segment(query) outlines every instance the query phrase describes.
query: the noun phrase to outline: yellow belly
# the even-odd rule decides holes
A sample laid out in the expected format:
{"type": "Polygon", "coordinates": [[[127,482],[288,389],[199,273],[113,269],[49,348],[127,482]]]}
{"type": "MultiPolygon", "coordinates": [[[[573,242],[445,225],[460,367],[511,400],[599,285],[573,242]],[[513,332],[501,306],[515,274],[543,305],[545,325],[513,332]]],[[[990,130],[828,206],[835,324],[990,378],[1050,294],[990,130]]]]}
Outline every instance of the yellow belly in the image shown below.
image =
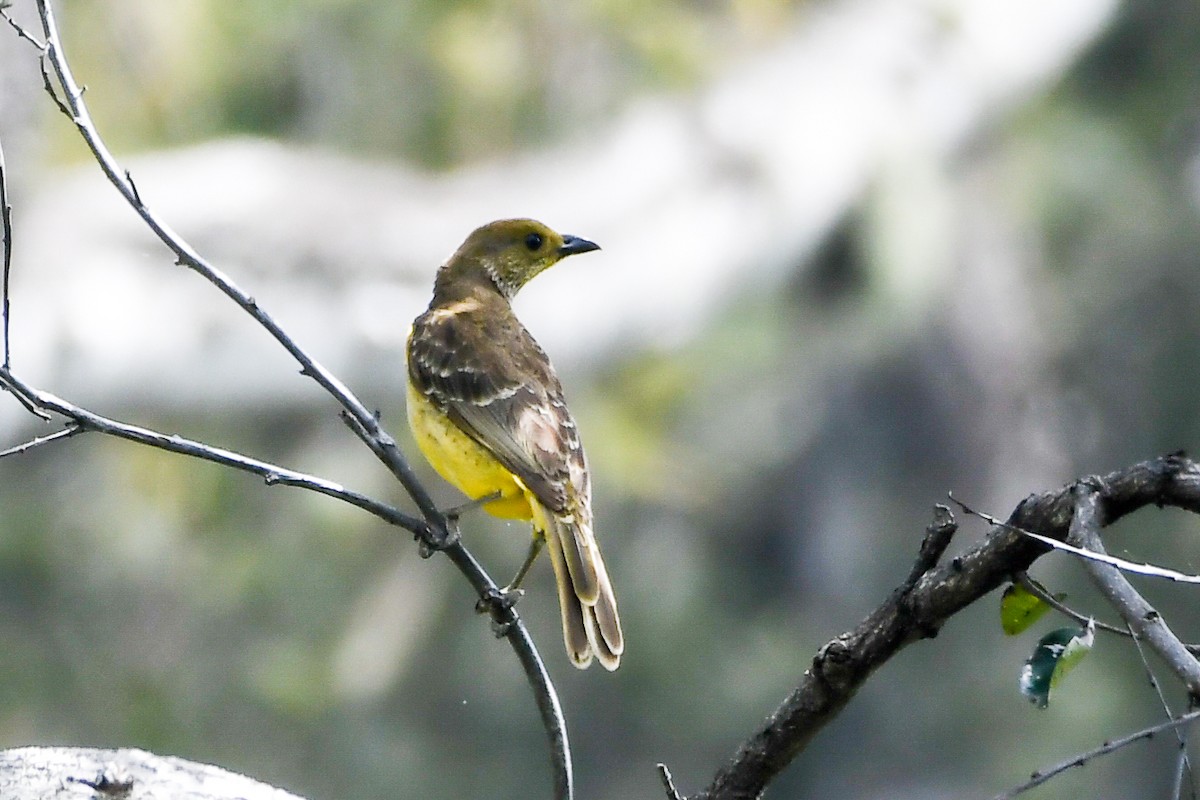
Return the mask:
{"type": "Polygon", "coordinates": [[[499,492],[501,498],[482,505],[485,510],[497,517],[528,520],[532,517],[531,503],[525,485],[487,451],[462,431],[443,413],[409,383],[407,394],[407,409],[409,425],[420,450],[429,462],[442,477],[473,500],[499,492]]]}

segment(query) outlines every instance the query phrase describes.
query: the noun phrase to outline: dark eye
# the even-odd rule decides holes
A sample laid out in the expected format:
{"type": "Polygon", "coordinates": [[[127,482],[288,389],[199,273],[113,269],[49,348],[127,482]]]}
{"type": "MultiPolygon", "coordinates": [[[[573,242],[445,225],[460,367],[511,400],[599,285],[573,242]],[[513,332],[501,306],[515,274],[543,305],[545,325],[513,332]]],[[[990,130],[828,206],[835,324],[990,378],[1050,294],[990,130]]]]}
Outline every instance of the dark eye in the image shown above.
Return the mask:
{"type": "Polygon", "coordinates": [[[535,233],[529,233],[524,239],[525,246],[531,251],[537,251],[542,245],[544,240],[541,234],[535,233]]]}

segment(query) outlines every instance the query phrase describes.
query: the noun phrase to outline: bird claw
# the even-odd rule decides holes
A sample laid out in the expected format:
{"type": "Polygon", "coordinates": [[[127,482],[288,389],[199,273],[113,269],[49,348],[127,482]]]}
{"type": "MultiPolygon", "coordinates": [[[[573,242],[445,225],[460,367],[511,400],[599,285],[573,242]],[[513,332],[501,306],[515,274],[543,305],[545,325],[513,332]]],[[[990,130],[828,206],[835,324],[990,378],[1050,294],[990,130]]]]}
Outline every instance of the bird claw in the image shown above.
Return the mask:
{"type": "Polygon", "coordinates": [[[446,516],[445,528],[441,532],[431,525],[427,525],[424,530],[416,534],[414,538],[418,541],[418,551],[421,558],[427,559],[437,552],[443,551],[457,544],[461,536],[458,524],[457,517],[446,516]]]}
{"type": "Polygon", "coordinates": [[[477,600],[475,608],[477,613],[490,615],[492,630],[498,639],[507,636],[515,623],[516,619],[512,611],[513,607],[524,594],[524,589],[491,589],[477,600]]]}

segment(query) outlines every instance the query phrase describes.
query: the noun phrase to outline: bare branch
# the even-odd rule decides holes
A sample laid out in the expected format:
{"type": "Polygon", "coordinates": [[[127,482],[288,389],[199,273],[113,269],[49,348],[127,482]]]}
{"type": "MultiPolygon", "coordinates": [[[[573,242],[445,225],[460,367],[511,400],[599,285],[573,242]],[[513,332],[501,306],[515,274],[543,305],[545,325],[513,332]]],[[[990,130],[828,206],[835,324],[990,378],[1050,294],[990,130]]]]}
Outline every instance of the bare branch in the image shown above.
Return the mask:
{"type": "Polygon", "coordinates": [[[667,795],[668,800],[685,800],[684,796],[678,791],[674,784],[673,778],[669,769],[664,763],[657,763],[656,768],[667,795]]]}
{"type": "Polygon", "coordinates": [[[444,523],[433,502],[390,435],[383,431],[375,418],[345,384],[298,345],[273,317],[225,274],[207,261],[148,206],[134,185],[129,172],[121,167],[98,133],[64,54],[50,0],[36,0],[46,41],[45,56],[52,68],[63,95],[61,103],[107,178],[152,231],[174,254],[178,263],[200,274],[254,318],[300,365],[302,374],[311,377],[337,401],[359,424],[369,447],[400,481],[432,528],[444,533],[444,523]]]}
{"type": "Polygon", "coordinates": [[[69,438],[84,431],[83,426],[73,422],[63,429],[52,434],[38,437],[22,444],[11,447],[0,452],[0,458],[21,454],[40,446],[61,439],[69,438]]]}
{"type": "MultiPolygon", "coordinates": [[[[392,508],[327,482],[195,442],[117,423],[75,408],[85,416],[69,416],[87,427],[261,474],[270,483],[285,483],[336,496],[416,531],[423,541],[442,549],[483,599],[499,591],[495,583],[460,541],[452,541],[445,516],[440,513],[392,437],[381,428],[376,418],[341,381],[299,346],[269,314],[222,272],[206,261],[147,206],[128,171],[122,170],[96,130],[65,56],[50,0],[36,0],[46,42],[41,47],[44,82],[55,103],[68,115],[110,182],[161,241],[175,254],[177,263],[197,272],[253,317],[300,364],[302,373],[312,378],[340,404],[357,435],[398,479],[424,516],[423,524],[392,508]],[[45,64],[51,65],[62,95],[54,91],[45,64]]],[[[573,798],[573,776],[565,724],[558,698],[540,657],[521,619],[512,608],[492,603],[490,611],[494,625],[504,633],[519,660],[531,686],[549,740],[555,797],[562,800],[573,798]]],[[[13,391],[29,409],[44,417],[47,408],[60,413],[70,404],[25,386],[26,391],[13,391]]],[[[5,365],[4,376],[10,387],[15,380],[5,365]]]]}
{"type": "Polygon", "coordinates": [[[175,435],[168,435],[101,416],[70,403],[52,394],[31,387],[8,370],[0,368],[0,384],[17,396],[23,397],[44,413],[49,412],[72,420],[72,427],[46,438],[52,439],[90,430],[219,464],[261,476],[269,486],[278,484],[303,488],[338,499],[365,510],[389,522],[419,534],[425,529],[423,521],[328,480],[308,475],[234,452],[175,435]]]}
{"type": "Polygon", "coordinates": [[[39,60],[39,67],[43,82],[43,89],[51,99],[61,113],[73,122],[75,122],[75,118],[72,112],[59,96],[52,81],[49,70],[47,66],[47,52],[43,46],[43,52],[39,60]]]}
{"type": "MultiPolygon", "coordinates": [[[[1136,635],[1158,653],[1185,686],[1192,698],[1200,698],[1200,663],[1174,634],[1161,616],[1136,590],[1117,567],[1098,558],[1090,558],[1083,563],[1096,586],[1129,625],[1136,635]]],[[[1094,556],[1104,556],[1104,548],[1098,531],[1102,523],[1101,500],[1101,489],[1090,482],[1080,482],[1071,490],[1076,502],[1068,537],[1080,545],[1081,552],[1090,553],[1094,556]]]]}
{"type": "Polygon", "coordinates": [[[917,559],[904,585],[909,590],[927,573],[935,567],[949,545],[952,538],[958,529],[958,525],[948,507],[937,503],[934,508],[934,518],[926,528],[926,535],[922,542],[917,559]]]}
{"type": "Polygon", "coordinates": [[[1083,626],[1091,622],[1096,629],[1122,636],[1137,638],[1130,630],[1120,628],[1095,620],[1094,616],[1082,614],[1074,610],[1047,592],[1025,572],[1021,572],[1014,576],[1014,582],[1055,610],[1083,626]]]}
{"type": "Polygon", "coordinates": [[[977,516],[992,525],[1009,527],[1015,532],[1040,542],[1054,549],[1074,555],[1083,559],[1108,565],[1126,572],[1167,579],[1175,582],[1191,584],[1200,584],[1200,575],[1189,574],[1147,563],[1136,563],[1110,555],[1102,551],[1095,551],[1083,548],[1007,524],[984,512],[974,510],[952,496],[951,500],[957,504],[967,513],[977,516]]]}
{"type": "MultiPolygon", "coordinates": [[[[762,727],[744,742],[733,758],[695,798],[733,800],[758,797],[767,785],[852,698],[865,681],[897,652],[916,641],[934,636],[952,615],[1010,580],[1047,552],[1046,546],[1018,532],[1017,528],[1057,539],[1066,538],[1076,506],[1072,486],[1029,496],[1019,504],[1007,522],[995,524],[985,542],[927,572],[912,587],[899,589],[856,627],[831,640],[820,649],[794,689],[762,727]]],[[[1172,454],[1104,476],[1098,491],[1109,523],[1144,506],[1174,506],[1200,513],[1200,467],[1180,454],[1172,454]]]]}
{"type": "MultiPolygon", "coordinates": [[[[1135,646],[1150,685],[1154,690],[1162,708],[1168,719],[1174,716],[1162,688],[1161,684],[1150,665],[1138,636],[1134,632],[1132,627],[1128,627],[1127,632],[1135,646]]],[[[1179,798],[1184,774],[1192,775],[1190,762],[1187,752],[1187,743],[1186,732],[1176,728],[1175,735],[1180,747],[1180,754],[1175,777],[1176,785],[1171,797],[1179,798]]]]}
{"type": "Polygon", "coordinates": [[[28,32],[24,27],[12,19],[7,9],[10,7],[11,3],[5,3],[0,9],[0,15],[15,31],[19,38],[25,39],[38,49],[44,51],[45,45],[28,32]]]}
{"type": "Polygon", "coordinates": [[[1120,738],[1107,741],[1097,748],[1077,755],[1043,770],[1036,771],[1027,782],[996,795],[993,800],[1008,800],[1042,784],[1061,773],[1071,768],[1084,765],[1091,759],[1109,754],[1143,739],[1149,739],[1158,733],[1188,725],[1200,718],[1200,711],[1194,711],[1179,717],[1170,719],[1120,738]]]}
{"type": "Polygon", "coordinates": [[[9,288],[10,284],[12,237],[11,207],[8,199],[6,166],[2,144],[0,147],[0,234],[2,251],[2,277],[0,277],[0,313],[2,320],[3,356],[3,367],[7,369],[10,365],[10,295],[9,288]]]}

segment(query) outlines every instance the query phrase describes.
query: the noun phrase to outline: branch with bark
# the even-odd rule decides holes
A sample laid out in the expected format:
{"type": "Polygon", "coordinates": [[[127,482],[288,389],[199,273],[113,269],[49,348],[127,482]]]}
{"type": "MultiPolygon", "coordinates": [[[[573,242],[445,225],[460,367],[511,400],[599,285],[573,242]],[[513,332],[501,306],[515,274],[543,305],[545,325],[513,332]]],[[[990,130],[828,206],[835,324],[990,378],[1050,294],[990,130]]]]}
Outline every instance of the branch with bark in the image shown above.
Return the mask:
{"type": "MultiPolygon", "coordinates": [[[[922,639],[933,638],[952,616],[1027,570],[1034,561],[1054,548],[1023,534],[1025,530],[1057,541],[1066,541],[1073,532],[1095,531],[1141,508],[1171,506],[1200,514],[1200,466],[1181,454],[1172,454],[1103,476],[1026,497],[1005,522],[993,525],[985,542],[946,563],[938,563],[955,526],[947,509],[938,506],[910,578],[855,628],[832,639],[819,650],[797,686],[756,733],[751,735],[705,789],[688,797],[692,800],[742,800],[760,797],[767,786],[845,706],[871,675],[902,649],[922,639]]],[[[1180,655],[1175,671],[1191,693],[1194,656],[1154,619],[1146,619],[1142,606],[1120,604],[1116,608],[1139,635],[1157,649],[1146,626],[1154,628],[1166,651],[1187,656],[1189,663],[1180,655]]]]}
{"type": "MultiPolygon", "coordinates": [[[[11,311],[8,290],[11,267],[12,227],[6,188],[0,188],[0,225],[3,229],[3,276],[0,282],[4,357],[0,372],[0,387],[11,393],[28,411],[49,422],[57,417],[67,420],[63,430],[8,449],[7,454],[15,454],[87,431],[99,432],[183,455],[204,459],[262,476],[267,483],[302,487],[349,503],[413,533],[422,544],[422,555],[443,552],[477,592],[480,601],[475,608],[488,612],[497,635],[508,640],[531,688],[549,741],[555,797],[564,800],[574,796],[569,741],[557,693],[525,625],[510,602],[499,602],[500,588],[461,542],[455,517],[439,510],[391,435],[381,427],[378,420],[341,380],[314,359],[255,299],[241,289],[230,277],[206,260],[144,202],[129,171],[120,167],[94,124],[65,55],[50,0],[36,0],[43,36],[41,41],[14,22],[0,6],[0,12],[21,37],[38,48],[45,89],[87,145],[104,174],[151,231],[174,254],[177,264],[191,269],[249,314],[300,365],[300,373],[312,379],[340,405],[343,421],[399,481],[422,515],[417,518],[332,482],[206,444],[109,419],[27,384],[13,372],[8,332],[11,311]]],[[[3,157],[0,152],[0,187],[6,186],[3,157]]]]}
{"type": "MultiPolygon", "coordinates": [[[[937,506],[912,569],[900,585],[856,627],[830,640],[816,653],[798,685],[704,789],[690,798],[758,798],[772,781],[850,701],[875,671],[911,643],[934,637],[954,614],[1010,581],[1020,581],[1031,564],[1059,544],[1081,557],[1099,588],[1128,627],[1128,636],[1160,654],[1195,703],[1200,696],[1200,667],[1194,647],[1184,644],[1121,574],[1129,564],[1105,555],[1099,532],[1105,526],[1145,506],[1173,506],[1200,514],[1200,467],[1179,453],[1025,498],[1004,523],[995,519],[986,541],[964,553],[944,560],[958,526],[948,506],[937,506]]],[[[251,316],[339,406],[342,419],[404,487],[420,515],[410,514],[328,480],[228,450],[105,417],[25,382],[13,369],[8,332],[12,229],[0,150],[0,223],[3,229],[2,313],[4,358],[0,371],[0,385],[34,415],[60,424],[59,430],[1,450],[0,457],[12,456],[90,431],[251,472],[271,484],[302,488],[351,504],[415,535],[426,553],[445,552],[475,590],[500,634],[507,637],[531,685],[550,742],[555,798],[570,798],[573,792],[570,752],[558,697],[523,622],[509,604],[495,602],[499,589],[458,538],[454,520],[437,509],[393,438],[342,381],[315,360],[259,303],[182,239],[146,204],[129,172],[121,168],[97,132],[65,56],[49,0],[37,0],[43,35],[41,40],[17,26],[18,35],[40,51],[46,89],[88,146],[106,177],[180,265],[198,274],[251,316]]],[[[1193,711],[1109,743],[1045,771],[1003,796],[1013,796],[1073,766],[1168,729],[1181,729],[1199,716],[1193,711]]],[[[88,786],[123,791],[125,778],[101,772],[88,786]]],[[[684,800],[665,765],[659,772],[669,797],[684,800]]],[[[0,769],[20,750],[0,755],[0,769]]],[[[0,770],[0,787],[13,779],[0,770]]]]}

